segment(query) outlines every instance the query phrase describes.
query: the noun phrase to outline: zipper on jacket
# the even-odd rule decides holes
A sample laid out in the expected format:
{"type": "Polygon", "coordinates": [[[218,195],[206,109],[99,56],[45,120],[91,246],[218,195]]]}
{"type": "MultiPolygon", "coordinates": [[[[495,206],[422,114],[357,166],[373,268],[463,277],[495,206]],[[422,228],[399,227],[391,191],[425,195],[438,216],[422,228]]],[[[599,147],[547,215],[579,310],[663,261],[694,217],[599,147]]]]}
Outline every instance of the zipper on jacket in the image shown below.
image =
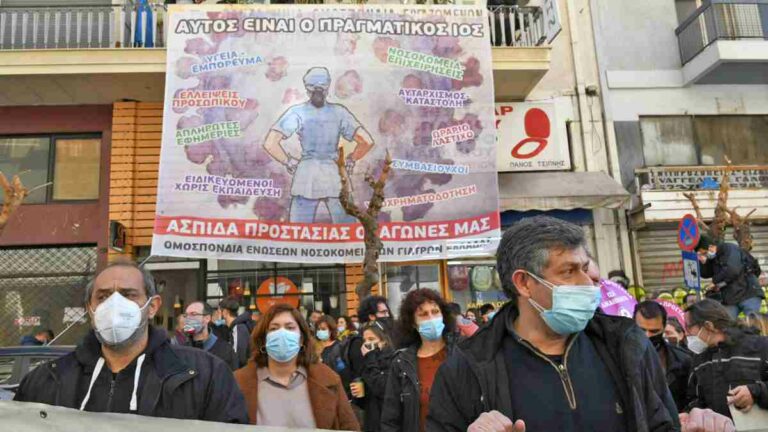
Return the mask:
{"type": "Polygon", "coordinates": [[[112,412],[112,408],[114,392],[115,392],[116,380],[114,374],[110,383],[110,387],[108,395],[107,410],[107,412],[112,412]]]}
{"type": "Polygon", "coordinates": [[[569,352],[577,336],[574,336],[567,344],[563,359],[563,364],[558,365],[525,340],[520,339],[520,342],[538,356],[547,362],[555,368],[559,375],[570,407],[574,411],[577,407],[577,402],[571,379],[570,379],[567,368],[567,361],[569,352]]]}

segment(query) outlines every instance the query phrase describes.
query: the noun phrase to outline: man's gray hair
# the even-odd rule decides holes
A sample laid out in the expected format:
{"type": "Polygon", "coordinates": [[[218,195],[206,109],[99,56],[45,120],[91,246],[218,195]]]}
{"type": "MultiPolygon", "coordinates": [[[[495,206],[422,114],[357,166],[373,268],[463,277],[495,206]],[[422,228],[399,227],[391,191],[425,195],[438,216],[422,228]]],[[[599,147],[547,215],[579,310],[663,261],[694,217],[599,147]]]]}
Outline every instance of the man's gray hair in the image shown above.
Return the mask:
{"type": "Polygon", "coordinates": [[[94,282],[99,275],[108,269],[116,267],[126,267],[135,269],[141,273],[144,287],[146,292],[147,298],[157,295],[157,291],[154,278],[148,270],[132,261],[119,260],[121,261],[116,261],[109,264],[91,279],[86,286],[85,295],[85,304],[89,304],[94,287],[94,282]]]}
{"type": "Polygon", "coordinates": [[[558,219],[546,216],[537,216],[524,219],[508,228],[501,239],[497,252],[497,268],[503,289],[512,302],[516,305],[518,292],[512,281],[512,276],[515,271],[521,269],[541,276],[543,270],[548,266],[551,249],[560,249],[571,250],[586,246],[586,239],[582,228],[574,224],[558,219]]]}

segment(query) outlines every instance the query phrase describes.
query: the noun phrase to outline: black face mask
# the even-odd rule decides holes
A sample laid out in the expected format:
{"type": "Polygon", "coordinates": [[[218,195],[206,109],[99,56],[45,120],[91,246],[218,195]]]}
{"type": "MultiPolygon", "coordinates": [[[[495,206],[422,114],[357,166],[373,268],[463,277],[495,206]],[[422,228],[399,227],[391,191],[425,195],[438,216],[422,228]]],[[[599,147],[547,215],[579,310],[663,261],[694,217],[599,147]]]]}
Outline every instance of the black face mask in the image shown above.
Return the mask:
{"type": "Polygon", "coordinates": [[[661,349],[664,346],[665,342],[663,335],[663,333],[659,333],[659,334],[649,337],[649,339],[654,347],[657,351],[661,349]]]}
{"type": "Polygon", "coordinates": [[[382,318],[378,318],[377,317],[376,322],[380,323],[383,328],[384,332],[389,333],[392,329],[394,326],[394,320],[390,317],[384,317],[382,318]]]}

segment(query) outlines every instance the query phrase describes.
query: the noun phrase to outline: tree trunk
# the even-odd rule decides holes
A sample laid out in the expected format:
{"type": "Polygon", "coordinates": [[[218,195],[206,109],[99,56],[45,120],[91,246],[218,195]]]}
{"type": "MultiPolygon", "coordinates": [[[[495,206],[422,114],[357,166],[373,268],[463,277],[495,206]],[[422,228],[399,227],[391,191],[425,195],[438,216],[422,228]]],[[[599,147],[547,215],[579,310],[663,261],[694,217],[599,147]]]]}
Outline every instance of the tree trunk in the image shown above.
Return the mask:
{"type": "Polygon", "coordinates": [[[360,300],[370,295],[374,287],[379,281],[379,275],[378,258],[383,245],[378,232],[378,217],[384,201],[384,190],[391,168],[391,159],[388,153],[379,178],[375,179],[368,174],[365,179],[367,183],[372,189],[372,194],[367,208],[362,212],[355,203],[353,193],[351,189],[351,180],[346,173],[344,151],[340,150],[337,165],[341,181],[340,202],[342,206],[349,215],[354,217],[363,225],[365,251],[363,265],[363,278],[357,285],[355,290],[360,300]]]}

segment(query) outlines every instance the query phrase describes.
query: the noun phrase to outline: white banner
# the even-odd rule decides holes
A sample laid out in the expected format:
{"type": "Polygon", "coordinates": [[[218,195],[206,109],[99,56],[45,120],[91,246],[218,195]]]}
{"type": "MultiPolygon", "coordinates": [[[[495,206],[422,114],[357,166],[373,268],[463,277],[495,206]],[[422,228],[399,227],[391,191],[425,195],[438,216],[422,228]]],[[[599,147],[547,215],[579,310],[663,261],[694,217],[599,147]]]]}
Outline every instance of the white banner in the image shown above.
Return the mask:
{"type": "Polygon", "coordinates": [[[239,425],[201,421],[147,417],[127,414],[96,413],[35,403],[0,401],[0,423],[3,431],[14,432],[81,432],[85,431],[112,432],[160,431],[165,432],[278,432],[302,432],[323,431],[320,429],[295,429],[246,425],[239,425]]]}
{"type": "Polygon", "coordinates": [[[571,165],[565,122],[558,120],[556,103],[531,103],[496,103],[497,137],[498,142],[497,153],[498,172],[569,170],[571,165]]]}
{"type": "Polygon", "coordinates": [[[339,200],[342,179],[337,162],[343,148],[342,169],[350,180],[353,199],[364,210],[371,197],[370,178],[377,178],[388,154],[392,161],[380,218],[381,262],[484,255],[494,252],[500,229],[493,107],[493,77],[486,8],[464,6],[334,5],[210,6],[179,6],[170,8],[166,92],[153,255],[293,262],[362,262],[364,250],[362,226],[344,210],[339,200]]]}

